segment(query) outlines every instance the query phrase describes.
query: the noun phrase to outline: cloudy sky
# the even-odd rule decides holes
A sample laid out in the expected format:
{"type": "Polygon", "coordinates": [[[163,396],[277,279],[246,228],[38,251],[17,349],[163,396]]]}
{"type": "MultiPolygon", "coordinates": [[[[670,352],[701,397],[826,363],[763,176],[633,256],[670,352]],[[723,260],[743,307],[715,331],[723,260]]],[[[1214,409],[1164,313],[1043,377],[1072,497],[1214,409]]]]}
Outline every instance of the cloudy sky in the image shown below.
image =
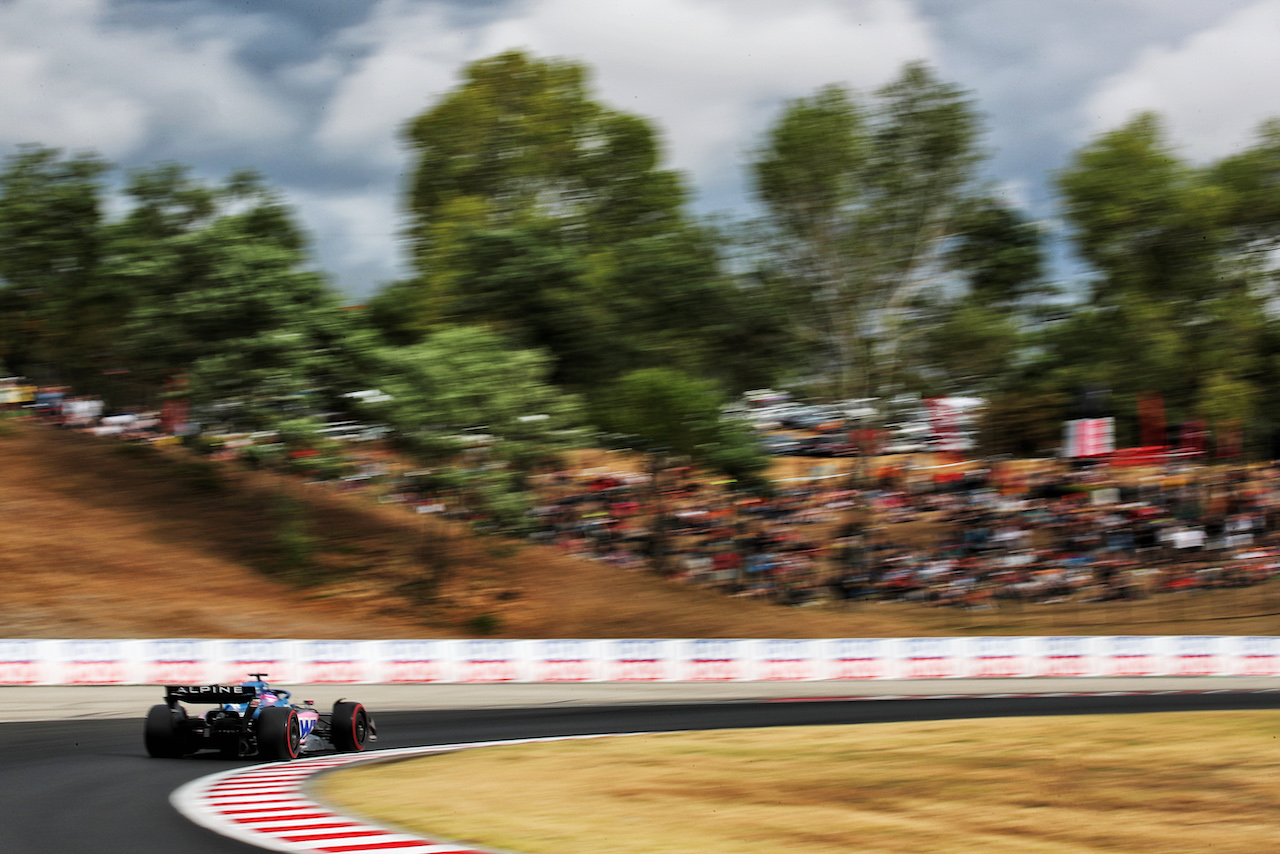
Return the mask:
{"type": "Polygon", "coordinates": [[[511,48],[577,59],[593,68],[599,97],[614,107],[654,118],[666,137],[669,164],[686,172],[701,212],[751,213],[742,155],[757,141],[784,101],[836,81],[867,92],[889,81],[907,60],[926,59],[943,77],[970,90],[987,119],[990,177],[1037,218],[1054,219],[1047,178],[1081,144],[1145,108],[1161,112],[1187,157],[1207,161],[1248,145],[1259,122],[1280,112],[1280,0],[215,0],[0,0],[0,157],[29,142],[98,153],[122,168],[178,160],[213,181],[242,166],[256,168],[291,201],[314,238],[319,263],[352,300],[359,300],[402,272],[397,233],[399,191],[408,160],[396,140],[398,127],[452,87],[463,64],[511,48]]]}

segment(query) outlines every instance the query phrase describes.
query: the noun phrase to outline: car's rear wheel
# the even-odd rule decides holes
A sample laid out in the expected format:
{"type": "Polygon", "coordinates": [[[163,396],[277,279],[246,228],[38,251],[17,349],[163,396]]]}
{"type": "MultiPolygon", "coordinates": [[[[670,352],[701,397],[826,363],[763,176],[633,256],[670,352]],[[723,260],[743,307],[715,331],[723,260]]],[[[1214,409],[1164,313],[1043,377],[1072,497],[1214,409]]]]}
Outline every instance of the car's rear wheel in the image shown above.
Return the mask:
{"type": "Polygon", "coordinates": [[[301,725],[295,709],[277,706],[264,709],[260,712],[257,722],[257,742],[260,757],[269,760],[287,761],[294,759],[299,755],[301,742],[301,725]]]}
{"type": "Polygon", "coordinates": [[[171,709],[166,703],[152,706],[145,719],[144,743],[149,756],[160,758],[173,758],[182,756],[186,751],[186,736],[181,724],[186,718],[185,710],[179,705],[171,709]]]}
{"type": "Polygon", "coordinates": [[[369,717],[362,704],[354,702],[340,702],[334,704],[331,720],[331,736],[335,749],[341,752],[359,752],[365,749],[370,730],[369,717]]]}

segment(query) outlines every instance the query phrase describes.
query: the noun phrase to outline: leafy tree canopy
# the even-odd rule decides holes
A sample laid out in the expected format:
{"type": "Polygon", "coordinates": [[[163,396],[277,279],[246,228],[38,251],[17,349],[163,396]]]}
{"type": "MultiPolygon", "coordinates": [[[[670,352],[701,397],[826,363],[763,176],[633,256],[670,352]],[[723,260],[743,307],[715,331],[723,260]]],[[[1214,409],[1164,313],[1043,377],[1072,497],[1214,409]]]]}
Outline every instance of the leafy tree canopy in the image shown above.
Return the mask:
{"type": "Polygon", "coordinates": [[[566,60],[537,60],[519,51],[511,51],[468,65],[460,86],[406,126],[404,137],[418,160],[407,193],[416,249],[429,251],[452,223],[462,220],[506,225],[533,217],[554,219],[580,232],[585,242],[601,244],[660,231],[678,220],[685,193],[677,174],[657,168],[660,152],[656,133],[649,121],[603,107],[590,96],[587,68],[566,60]]]}
{"type": "Polygon", "coordinates": [[[91,153],[65,157],[60,150],[38,146],[25,146],[7,160],[0,176],[0,327],[0,354],[13,369],[50,381],[70,378],[88,369],[105,345],[104,332],[111,320],[112,299],[102,288],[97,276],[102,244],[102,181],[108,165],[91,153]]]}
{"type": "Polygon", "coordinates": [[[317,392],[342,372],[349,321],[324,277],[311,270],[304,237],[285,204],[252,173],[237,173],[217,187],[194,180],[183,167],[167,164],[133,173],[127,190],[134,204],[126,216],[110,228],[102,276],[125,307],[118,357],[140,378],[156,385],[171,377],[186,377],[193,403],[235,402],[238,421],[247,428],[260,429],[288,413],[324,411],[331,393],[317,392]]]}
{"type": "Polygon", "coordinates": [[[1270,251],[1280,230],[1267,188],[1274,190],[1280,124],[1264,123],[1254,147],[1209,166],[1196,166],[1179,156],[1157,114],[1142,114],[1084,146],[1058,175],[1075,246],[1095,271],[1090,306],[1076,313],[1051,338],[1050,358],[1057,358],[1064,369],[1114,391],[1126,411],[1139,394],[1159,391],[1168,406],[1170,420],[1204,419],[1214,426],[1280,416],[1280,404],[1266,377],[1272,316],[1267,304],[1276,296],[1276,269],[1270,251]]]}
{"type": "Polygon", "coordinates": [[[1156,115],[1147,113],[1104,135],[1075,154],[1070,165],[1059,173],[1058,179],[1077,248],[1085,260],[1102,274],[1095,284],[1095,298],[1107,300],[1121,293],[1139,293],[1167,298],[1198,298],[1212,291],[1215,265],[1225,237],[1222,227],[1229,200],[1221,188],[1208,180],[1206,175],[1178,158],[1167,140],[1162,123],[1156,115]]]}
{"type": "Polygon", "coordinates": [[[553,380],[591,394],[631,369],[672,364],[698,374],[730,379],[751,370],[738,368],[738,354],[725,342],[741,337],[744,314],[733,310],[738,285],[722,272],[720,235],[692,222],[685,209],[687,194],[679,174],[662,168],[659,136],[650,121],[611,109],[593,98],[585,66],[565,60],[538,59],[514,50],[469,65],[459,86],[406,126],[405,139],[416,162],[405,199],[410,217],[409,238],[416,269],[414,278],[386,290],[374,302],[372,314],[393,341],[411,342],[442,323],[489,324],[523,346],[543,349],[553,357],[553,380]]]}
{"type": "Polygon", "coordinates": [[[516,348],[498,333],[482,327],[444,326],[417,344],[401,347],[382,347],[373,351],[379,363],[377,382],[388,399],[366,406],[372,414],[397,428],[418,447],[437,453],[453,452],[482,436],[501,444],[496,449],[500,455],[524,463],[564,446],[567,432],[581,426],[581,404],[549,383],[550,359],[541,351],[516,348]]]}
{"type": "Polygon", "coordinates": [[[945,250],[959,230],[964,202],[974,194],[980,121],[964,91],[940,81],[924,64],[908,64],[897,79],[866,100],[841,87],[831,86],[789,103],[767,133],[751,164],[756,191],[777,234],[776,255],[779,268],[807,305],[797,316],[800,337],[813,343],[819,359],[813,371],[828,378],[831,395],[877,397],[901,380],[915,306],[937,284],[945,266],[945,250]]]}
{"type": "Polygon", "coordinates": [[[607,395],[603,395],[594,408],[593,421],[602,429],[620,435],[633,448],[662,456],[681,456],[751,484],[768,463],[755,441],[739,423],[726,418],[722,412],[723,398],[714,385],[670,368],[639,369],[622,377],[607,395]]]}

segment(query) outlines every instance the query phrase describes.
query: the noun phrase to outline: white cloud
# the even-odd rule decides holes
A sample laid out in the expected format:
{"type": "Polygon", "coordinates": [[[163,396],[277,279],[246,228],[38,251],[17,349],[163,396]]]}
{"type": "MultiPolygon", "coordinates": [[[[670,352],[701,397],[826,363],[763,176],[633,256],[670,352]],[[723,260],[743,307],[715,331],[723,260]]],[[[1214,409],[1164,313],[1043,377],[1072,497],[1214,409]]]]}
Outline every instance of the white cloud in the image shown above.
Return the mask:
{"type": "Polygon", "coordinates": [[[383,0],[369,21],[348,30],[337,39],[336,48],[370,53],[355,70],[341,81],[325,108],[324,118],[316,132],[317,141],[330,152],[367,159],[387,167],[401,160],[397,138],[401,125],[454,85],[457,69],[472,58],[467,33],[450,26],[439,8],[416,5],[407,0],[383,0]]]}
{"type": "Polygon", "coordinates": [[[993,184],[992,191],[994,196],[1005,204],[1018,209],[1026,210],[1031,207],[1031,196],[1032,190],[1028,182],[1024,179],[1007,179],[993,184]]]}
{"type": "Polygon", "coordinates": [[[1280,49],[1280,0],[1262,0],[1173,47],[1152,47],[1145,50],[1127,70],[1106,80],[1085,105],[1085,124],[1093,134],[1115,128],[1143,109],[1160,113],[1168,123],[1173,141],[1183,147],[1188,155],[1200,161],[1221,157],[1252,143],[1252,133],[1261,121],[1280,114],[1280,49]]]}
{"type": "Polygon", "coordinates": [[[276,139],[293,129],[289,111],[268,97],[235,60],[233,38],[215,33],[177,32],[161,28],[139,29],[109,24],[107,0],[15,0],[0,5],[0,111],[0,145],[32,142],[99,152],[110,158],[125,157],[151,142],[161,141],[190,154],[228,150],[240,142],[276,139]]]}
{"type": "Polygon", "coordinates": [[[488,49],[524,43],[547,54],[582,56],[598,71],[599,86],[606,102],[656,119],[669,139],[673,164],[704,179],[724,179],[738,171],[743,149],[753,144],[783,99],[804,95],[827,83],[846,83],[863,90],[880,86],[894,76],[904,62],[935,54],[927,28],[906,3],[889,0],[858,2],[795,0],[786,4],[721,0],[650,0],[644,4],[595,2],[591,0],[554,0],[538,4],[529,18],[506,22],[502,39],[491,39],[488,49]]]}
{"type": "Polygon", "coordinates": [[[807,94],[822,85],[839,81],[866,90],[886,83],[907,60],[933,58],[936,53],[928,27],[905,0],[794,0],[785,4],[755,0],[648,0],[642,3],[595,0],[541,0],[474,31],[450,30],[439,10],[399,0],[384,0],[371,20],[346,32],[344,41],[370,50],[359,70],[344,81],[329,104],[318,138],[334,152],[375,158],[388,166],[402,157],[394,139],[396,128],[456,84],[456,71],[467,62],[515,47],[543,56],[563,56],[584,62],[595,71],[602,100],[618,108],[654,118],[670,143],[671,164],[694,172],[700,185],[728,182],[738,172],[742,151],[766,125],[781,99],[807,94]]]}
{"type": "Polygon", "coordinates": [[[401,227],[396,197],[381,187],[355,192],[326,192],[297,187],[283,191],[313,239],[318,251],[321,268],[337,275],[339,289],[354,296],[365,296],[377,285],[394,277],[403,257],[397,240],[401,227]]]}

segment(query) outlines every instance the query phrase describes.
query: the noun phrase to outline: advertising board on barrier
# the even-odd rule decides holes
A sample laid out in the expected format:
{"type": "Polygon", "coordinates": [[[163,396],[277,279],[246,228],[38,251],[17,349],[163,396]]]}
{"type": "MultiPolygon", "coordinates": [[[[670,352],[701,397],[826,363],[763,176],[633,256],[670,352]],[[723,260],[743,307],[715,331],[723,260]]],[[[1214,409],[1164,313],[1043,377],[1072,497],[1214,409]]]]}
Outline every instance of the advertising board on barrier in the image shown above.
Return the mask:
{"type": "Polygon", "coordinates": [[[1114,636],[1106,639],[1104,672],[1099,675],[1115,677],[1140,677],[1158,675],[1162,672],[1156,646],[1157,638],[1146,636],[1114,636]]]}
{"type": "Polygon", "coordinates": [[[450,677],[447,671],[449,646],[447,641],[423,640],[397,641],[383,641],[380,647],[382,655],[378,663],[381,669],[378,681],[385,684],[408,683],[424,684],[449,681],[450,677]]]}
{"type": "Polygon", "coordinates": [[[955,655],[958,639],[942,637],[901,638],[901,650],[898,661],[897,677],[908,679],[928,679],[951,678],[961,676],[959,656],[955,655]]]}
{"type": "Polygon", "coordinates": [[[298,681],[292,646],[292,642],[284,640],[222,640],[218,664],[219,677],[213,681],[227,683],[243,680],[247,673],[266,673],[275,681],[298,681]]]}
{"type": "Polygon", "coordinates": [[[601,657],[597,648],[599,641],[575,639],[554,639],[529,642],[529,661],[532,671],[528,681],[539,682],[578,682],[601,681],[600,671],[601,657]]]}
{"type": "Polygon", "coordinates": [[[24,685],[47,684],[52,681],[46,672],[47,655],[43,650],[44,640],[0,640],[0,685],[24,685]]]}
{"type": "Polygon", "coordinates": [[[747,660],[743,654],[742,641],[715,639],[691,639],[680,642],[680,655],[677,679],[681,681],[700,682],[738,681],[747,679],[747,660]]]}
{"type": "Polygon", "coordinates": [[[809,681],[821,678],[819,669],[825,663],[817,651],[820,642],[812,640],[769,639],[755,641],[756,650],[754,658],[754,679],[758,681],[809,681]]]}
{"type": "Polygon", "coordinates": [[[370,657],[364,648],[366,642],[333,640],[296,641],[295,655],[298,666],[295,681],[311,684],[351,684],[372,682],[375,660],[370,657]]]}
{"type": "Polygon", "coordinates": [[[1233,669],[1239,676],[1280,676],[1280,637],[1242,637],[1237,639],[1240,647],[1237,657],[1237,662],[1233,669]]]}
{"type": "Polygon", "coordinates": [[[1224,666],[1223,638],[1214,636],[1184,636],[1167,638],[1172,647],[1167,668],[1169,675],[1180,676],[1209,676],[1221,672],[1224,666]]]}
{"type": "Polygon", "coordinates": [[[964,663],[964,675],[971,678],[1013,678],[1030,676],[1029,659],[1026,653],[1027,639],[1022,637],[976,637],[963,639],[967,648],[961,658],[964,663]]]}
{"type": "Polygon", "coordinates": [[[211,664],[215,657],[209,641],[185,639],[141,640],[140,658],[143,670],[139,681],[150,684],[198,684],[216,680],[217,676],[211,664]]]}
{"type": "Polygon", "coordinates": [[[1032,655],[1033,669],[1031,675],[1039,677],[1055,677],[1060,678],[1081,677],[1095,675],[1093,670],[1094,658],[1092,650],[1093,638],[1074,636],[1048,636],[1028,639],[1034,647],[1032,655]]]}
{"type": "Polygon", "coordinates": [[[890,674],[888,663],[891,659],[889,648],[891,640],[884,638],[844,638],[827,641],[829,645],[827,678],[838,680],[859,680],[888,678],[890,674]]]}
{"type": "Polygon", "coordinates": [[[709,682],[1062,677],[1237,676],[1280,677],[1280,637],[1210,636],[1003,636],[959,637],[791,639],[636,639],[210,640],[206,639],[86,640],[0,639],[0,686],[236,683],[261,672],[277,683],[574,683],[597,682],[709,682]]]}
{"type": "Polygon", "coordinates": [[[644,682],[669,681],[674,678],[674,671],[671,665],[672,657],[670,651],[673,641],[658,639],[622,639],[603,642],[608,651],[604,663],[604,680],[618,682],[644,682]]]}
{"type": "Polygon", "coordinates": [[[74,640],[61,643],[56,647],[62,655],[55,661],[60,674],[59,683],[69,685],[95,685],[126,684],[135,680],[130,671],[136,656],[130,654],[130,641],[114,640],[74,640]]]}
{"type": "Polygon", "coordinates": [[[460,640],[455,642],[455,681],[465,683],[496,683],[526,681],[521,678],[520,667],[523,658],[520,647],[523,642],[510,640],[460,640]]]}

